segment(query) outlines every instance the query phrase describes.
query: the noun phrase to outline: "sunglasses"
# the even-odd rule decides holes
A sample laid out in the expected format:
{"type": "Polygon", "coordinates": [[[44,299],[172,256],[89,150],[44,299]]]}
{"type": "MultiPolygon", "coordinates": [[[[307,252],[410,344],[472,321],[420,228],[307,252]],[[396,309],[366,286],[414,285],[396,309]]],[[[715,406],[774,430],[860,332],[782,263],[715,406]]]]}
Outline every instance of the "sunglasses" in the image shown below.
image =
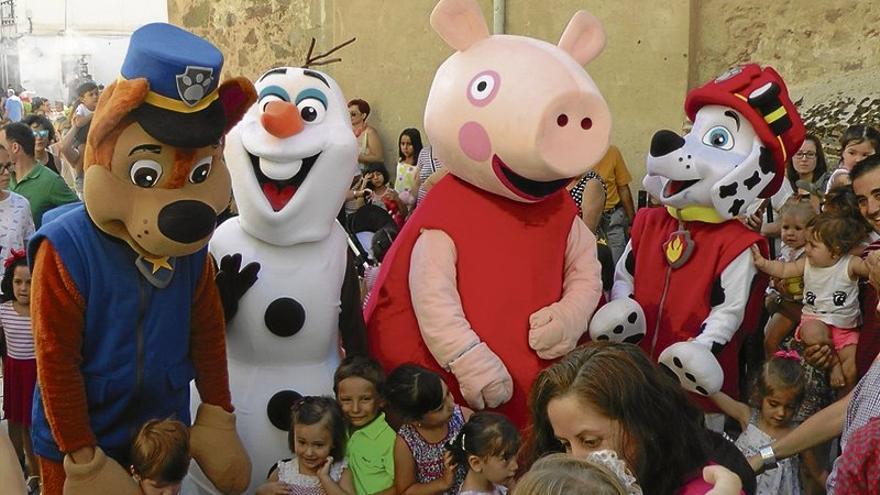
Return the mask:
{"type": "Polygon", "coordinates": [[[34,130],[32,135],[36,138],[47,138],[49,134],[49,131],[44,129],[40,129],[42,130],[34,130]]]}

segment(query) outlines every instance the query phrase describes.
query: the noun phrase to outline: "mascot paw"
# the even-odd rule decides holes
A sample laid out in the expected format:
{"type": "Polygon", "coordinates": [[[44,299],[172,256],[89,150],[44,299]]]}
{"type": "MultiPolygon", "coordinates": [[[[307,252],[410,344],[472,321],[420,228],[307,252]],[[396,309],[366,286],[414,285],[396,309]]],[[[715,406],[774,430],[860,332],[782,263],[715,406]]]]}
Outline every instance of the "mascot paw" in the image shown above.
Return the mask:
{"type": "Polygon", "coordinates": [[[660,355],[658,361],[666,370],[672,373],[686,390],[706,396],[714,394],[720,391],[724,380],[724,373],[716,358],[706,346],[693,341],[686,341],[674,344],[666,348],[660,355]]]}
{"type": "Polygon", "coordinates": [[[230,321],[237,313],[239,301],[247,291],[257,280],[260,267],[260,263],[252,262],[241,269],[242,255],[237,253],[232,255],[227,255],[222,258],[215,280],[221,300],[226,322],[230,321]]]}
{"type": "Polygon", "coordinates": [[[600,308],[593,317],[589,326],[589,333],[592,341],[604,341],[638,343],[644,338],[646,331],[646,326],[644,313],[640,305],[633,299],[626,297],[611,301],[600,308]]]}
{"type": "Polygon", "coordinates": [[[551,305],[541,309],[530,316],[529,346],[534,350],[540,358],[549,360],[563,356],[575,348],[582,332],[571,332],[563,319],[558,316],[551,305]]]}
{"type": "Polygon", "coordinates": [[[195,420],[190,431],[191,454],[208,478],[222,494],[239,494],[244,492],[250,483],[251,465],[249,458],[235,430],[235,416],[218,406],[203,403],[199,405],[195,420]]]}
{"type": "Polygon", "coordinates": [[[66,476],[63,488],[64,495],[89,495],[97,493],[108,493],[126,495],[139,495],[141,491],[128,472],[114,460],[109,458],[99,447],[95,447],[94,456],[90,462],[78,464],[74,462],[70,455],[65,456],[63,465],[66,476]]]}
{"type": "Polygon", "coordinates": [[[496,354],[484,343],[481,343],[466,352],[450,364],[450,369],[457,379],[462,396],[469,405],[475,409],[494,408],[510,400],[513,392],[513,386],[512,379],[504,364],[496,354]]]}

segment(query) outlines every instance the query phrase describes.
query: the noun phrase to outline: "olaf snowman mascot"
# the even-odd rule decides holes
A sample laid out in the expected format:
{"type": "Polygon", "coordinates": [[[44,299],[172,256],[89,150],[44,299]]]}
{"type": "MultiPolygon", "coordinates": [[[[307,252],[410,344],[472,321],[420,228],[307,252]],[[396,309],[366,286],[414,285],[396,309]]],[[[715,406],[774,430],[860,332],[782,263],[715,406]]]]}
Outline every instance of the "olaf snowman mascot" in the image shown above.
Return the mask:
{"type": "MultiPolygon", "coordinates": [[[[337,83],[326,74],[306,68],[284,67],[269,70],[255,82],[258,99],[226,139],[225,157],[232,176],[232,185],[239,215],[220,225],[209,247],[215,259],[221,260],[221,277],[246,278],[236,312],[227,311],[228,327],[227,341],[230,387],[238,408],[238,429],[254,466],[248,494],[254,492],[274,462],[290,455],[287,438],[291,406],[300,396],[332,394],[332,376],[340,360],[339,338],[348,354],[361,353],[366,348],[356,273],[348,257],[346,232],[335,220],[357,168],[357,143],[350,124],[346,101],[337,83]],[[259,278],[252,284],[254,263],[259,263],[259,278]],[[239,272],[240,263],[247,266],[239,272]]],[[[199,472],[194,472],[194,482],[207,491],[199,472]]]]}
{"type": "Polygon", "coordinates": [[[805,130],[780,76],[771,68],[750,64],[732,69],[689,94],[685,106],[694,128],[684,137],[665,129],[653,135],[643,187],[664,206],[640,210],[633,224],[631,239],[617,265],[611,301],[596,312],[589,327],[592,339],[639,342],[642,348],[676,375],[686,389],[697,394],[705,410],[716,412],[710,402],[702,397],[721,390],[737,398],[738,352],[744,332],[755,329],[767,280],[753,267],[749,247],[756,244],[766,254],[767,241],[738,220],[750,204],[776,193],[784,177],[784,163],[802,144],[805,130]]]}

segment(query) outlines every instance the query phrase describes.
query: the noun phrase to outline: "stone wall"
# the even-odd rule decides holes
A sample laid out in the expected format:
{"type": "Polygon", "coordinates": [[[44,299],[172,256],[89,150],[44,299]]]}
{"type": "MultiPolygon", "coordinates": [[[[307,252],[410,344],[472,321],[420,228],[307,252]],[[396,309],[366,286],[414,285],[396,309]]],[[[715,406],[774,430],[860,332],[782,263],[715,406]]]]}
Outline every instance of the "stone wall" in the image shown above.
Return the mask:
{"type": "MultiPolygon", "coordinates": [[[[365,98],[374,109],[369,121],[381,132],[387,164],[397,163],[397,137],[404,127],[423,129],[423,108],[435,70],[452,52],[430,27],[427,19],[437,0],[207,0],[169,0],[169,20],[214,41],[227,56],[226,75],[241,74],[254,78],[272,66],[301,64],[310,38],[315,37],[320,51],[355,36],[358,42],[340,51],[343,62],[323,68],[339,82],[347,98],[365,98]]],[[[644,157],[654,131],[661,128],[680,129],[683,118],[682,105],[687,85],[690,8],[689,0],[672,0],[662,3],[639,0],[639,9],[626,2],[589,2],[581,0],[523,1],[510,0],[507,7],[506,32],[527,35],[556,43],[572,14],[579,9],[589,9],[603,21],[608,39],[606,51],[587,68],[608,101],[614,118],[613,140],[621,149],[638,181],[644,172],[644,157]]],[[[492,0],[480,0],[488,26],[492,26],[492,0]]]]}
{"type": "Polygon", "coordinates": [[[745,61],[756,61],[774,66],[786,80],[793,98],[800,102],[801,113],[810,129],[822,137],[829,155],[829,165],[836,163],[838,151],[837,139],[847,125],[858,123],[880,125],[880,8],[875,3],[856,0],[791,0],[772,3],[756,0],[694,0],[698,5],[694,21],[694,46],[690,82],[691,86],[707,80],[728,67],[745,61]]]}

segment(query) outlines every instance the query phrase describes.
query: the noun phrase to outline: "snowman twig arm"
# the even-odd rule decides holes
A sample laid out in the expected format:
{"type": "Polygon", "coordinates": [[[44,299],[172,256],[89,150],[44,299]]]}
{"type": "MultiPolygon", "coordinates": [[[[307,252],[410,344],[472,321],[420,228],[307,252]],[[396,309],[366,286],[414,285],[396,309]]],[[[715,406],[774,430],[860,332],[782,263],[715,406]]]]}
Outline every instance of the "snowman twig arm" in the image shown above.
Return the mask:
{"type": "Polygon", "coordinates": [[[224,312],[217,287],[214,282],[215,274],[213,263],[210,257],[206,257],[203,272],[195,291],[192,308],[190,340],[190,356],[196,371],[196,385],[203,403],[219,406],[229,413],[233,412],[228,379],[225,342],[225,327],[224,312]]]}
{"type": "Polygon", "coordinates": [[[749,297],[753,280],[757,273],[749,250],[743,250],[722,272],[720,278],[712,289],[710,297],[712,308],[703,323],[703,329],[695,340],[716,352],[729,342],[742,323],[749,297]]]}

